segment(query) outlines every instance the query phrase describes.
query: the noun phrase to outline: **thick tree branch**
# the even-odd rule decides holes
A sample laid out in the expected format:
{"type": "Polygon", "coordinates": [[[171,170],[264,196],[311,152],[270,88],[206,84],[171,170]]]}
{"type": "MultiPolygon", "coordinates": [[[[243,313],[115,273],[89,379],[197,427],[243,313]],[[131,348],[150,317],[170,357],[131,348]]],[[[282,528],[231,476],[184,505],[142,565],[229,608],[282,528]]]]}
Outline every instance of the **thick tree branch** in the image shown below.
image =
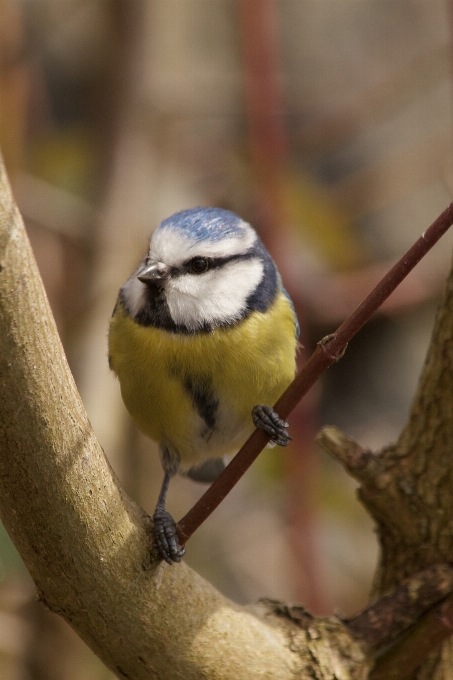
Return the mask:
{"type": "MultiPolygon", "coordinates": [[[[439,646],[453,634],[453,600],[451,595],[435,608],[429,608],[452,591],[452,582],[453,567],[446,565],[435,565],[405,581],[390,595],[385,595],[359,615],[348,621],[348,627],[357,638],[373,646],[387,644],[406,629],[412,626],[411,631],[379,657],[370,675],[370,680],[401,680],[412,678],[413,674],[439,646]]],[[[401,495],[413,495],[413,488],[395,469],[395,447],[389,447],[378,454],[361,448],[357,442],[333,427],[324,427],[316,438],[322,448],[340,462],[351,475],[362,483],[361,495],[374,511],[377,502],[380,508],[386,507],[386,514],[371,512],[385,521],[388,528],[391,514],[392,533],[403,537],[401,557],[413,557],[412,551],[407,551],[407,510],[402,503],[398,509],[395,502],[394,481],[398,483],[401,495]]],[[[432,551],[434,546],[423,544],[420,538],[420,550],[424,546],[425,554],[432,551]]],[[[442,476],[448,475],[448,466],[444,466],[442,476]]],[[[426,362],[432,371],[432,362],[426,362]]],[[[416,398],[414,408],[418,408],[416,398]]],[[[404,433],[408,437],[408,427],[404,433]]],[[[425,512],[419,519],[423,521],[425,512]]]]}
{"type": "MultiPolygon", "coordinates": [[[[388,446],[376,453],[365,451],[349,438],[332,428],[324,428],[317,439],[322,446],[345,466],[349,473],[360,482],[359,496],[376,523],[382,554],[375,581],[374,596],[393,590],[402,580],[437,563],[453,563],[453,460],[451,455],[453,434],[453,270],[449,276],[437,315],[430,346],[408,422],[396,444],[388,446]]],[[[374,678],[408,677],[420,666],[416,676],[420,680],[453,680],[453,646],[451,641],[436,653],[435,648],[451,635],[451,605],[448,598],[445,604],[435,609],[414,626],[410,633],[387,652],[376,664],[374,678]]]]}
{"type": "Polygon", "coordinates": [[[347,622],[348,627],[355,637],[373,647],[380,647],[388,644],[405,630],[418,621],[421,615],[453,591],[453,567],[445,564],[433,566],[400,584],[392,593],[382,597],[375,603],[347,622]]]}
{"type": "Polygon", "coordinates": [[[376,663],[369,676],[369,680],[409,680],[430,654],[451,636],[453,632],[453,597],[449,596],[443,603],[430,610],[405,637],[377,659],[376,663]]]}

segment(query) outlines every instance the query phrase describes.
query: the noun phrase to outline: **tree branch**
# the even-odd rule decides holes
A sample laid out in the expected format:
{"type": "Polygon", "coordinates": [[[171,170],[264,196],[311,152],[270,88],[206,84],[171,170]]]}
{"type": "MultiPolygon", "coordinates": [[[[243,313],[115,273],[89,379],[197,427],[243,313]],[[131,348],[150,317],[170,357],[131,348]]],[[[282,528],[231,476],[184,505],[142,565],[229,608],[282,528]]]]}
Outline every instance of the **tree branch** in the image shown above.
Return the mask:
{"type": "MultiPolygon", "coordinates": [[[[421,615],[453,591],[453,566],[442,564],[433,566],[400,584],[393,592],[380,598],[377,602],[365,609],[362,613],[347,621],[348,628],[356,638],[361,640],[370,646],[378,648],[387,645],[405,630],[418,621],[421,615]]],[[[427,631],[426,624],[423,630],[427,631]]],[[[431,650],[428,645],[426,649],[431,650]]]]}
{"type": "MultiPolygon", "coordinates": [[[[450,227],[453,222],[453,202],[445,210],[377,285],[357,308],[341,325],[337,331],[320,342],[315,351],[296,377],[274,406],[277,413],[285,419],[328,367],[340,359],[350,341],[407,275],[450,227]]],[[[268,438],[261,430],[255,430],[250,437],[224,471],[186,515],[180,521],[177,526],[180,541],[183,545],[196,530],[209,516],[221,502],[248,469],[268,442],[268,438]]]]}
{"type": "Polygon", "coordinates": [[[342,464],[352,477],[361,482],[365,483],[375,479],[378,474],[382,471],[382,462],[379,457],[369,450],[361,447],[356,441],[333,426],[328,426],[321,429],[316,438],[317,443],[336,460],[342,464]]]}
{"type": "MultiPolygon", "coordinates": [[[[451,492],[453,481],[451,446],[453,439],[453,411],[452,404],[453,382],[453,269],[446,283],[443,299],[438,310],[429,349],[407,424],[397,442],[376,453],[365,451],[353,441],[333,428],[324,428],[317,440],[360,482],[359,497],[376,523],[381,549],[381,558],[374,583],[374,597],[394,589],[404,579],[434,564],[441,563],[453,563],[453,496],[451,492]]],[[[451,635],[451,602],[448,598],[445,604],[435,609],[414,626],[409,633],[386,652],[376,663],[375,678],[393,678],[408,677],[422,664],[416,676],[421,680],[453,680],[453,647],[451,643],[442,646],[442,651],[435,648],[451,635]]]]}
{"type": "Polygon", "coordinates": [[[429,655],[453,634],[453,596],[449,596],[444,602],[429,611],[405,637],[377,659],[374,667],[369,676],[369,680],[403,680],[410,679],[415,671],[419,668],[429,655]]]}

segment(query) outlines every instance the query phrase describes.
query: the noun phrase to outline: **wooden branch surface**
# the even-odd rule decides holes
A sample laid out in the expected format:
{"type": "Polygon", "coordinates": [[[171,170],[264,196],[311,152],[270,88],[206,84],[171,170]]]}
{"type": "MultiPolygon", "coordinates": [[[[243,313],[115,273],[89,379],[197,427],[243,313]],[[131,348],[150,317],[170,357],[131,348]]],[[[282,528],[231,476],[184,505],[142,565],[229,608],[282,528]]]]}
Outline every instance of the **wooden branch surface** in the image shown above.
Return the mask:
{"type": "MultiPolygon", "coordinates": [[[[392,593],[385,595],[358,615],[348,621],[348,627],[357,639],[361,639],[368,645],[375,647],[387,645],[400,634],[419,620],[422,615],[433,606],[453,591],[453,567],[446,564],[432,566],[400,584],[392,593]]],[[[448,635],[444,632],[443,640],[448,635]]],[[[428,646],[428,651],[433,648],[428,646]]]]}
{"type": "MultiPolygon", "coordinates": [[[[393,590],[404,580],[436,564],[453,563],[453,459],[451,455],[453,436],[453,270],[448,277],[443,297],[438,310],[428,353],[411,410],[408,422],[396,444],[388,446],[378,453],[362,449],[357,443],[334,428],[324,428],[318,436],[318,442],[360,482],[359,497],[377,524],[377,532],[381,547],[381,557],[374,584],[374,598],[393,590]]],[[[417,677],[421,680],[453,680],[453,645],[451,640],[446,641],[453,632],[450,605],[447,612],[435,609],[420,620],[403,640],[387,651],[385,656],[377,662],[373,678],[400,677],[397,670],[418,668],[417,677]],[[444,643],[441,652],[435,648],[444,643]]]]}
{"type": "Polygon", "coordinates": [[[369,680],[409,680],[414,677],[414,672],[421,666],[428,656],[433,654],[441,644],[451,637],[453,630],[453,598],[451,594],[445,601],[427,613],[409,633],[393,647],[377,659],[376,663],[369,676],[369,680]]]}

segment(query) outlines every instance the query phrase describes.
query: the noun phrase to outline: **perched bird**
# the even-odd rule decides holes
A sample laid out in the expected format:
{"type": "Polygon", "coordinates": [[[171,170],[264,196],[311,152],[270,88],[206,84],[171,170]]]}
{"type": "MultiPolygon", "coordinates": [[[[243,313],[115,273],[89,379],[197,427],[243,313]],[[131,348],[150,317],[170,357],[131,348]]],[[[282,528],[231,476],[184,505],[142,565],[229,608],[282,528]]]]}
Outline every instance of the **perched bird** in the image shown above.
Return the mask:
{"type": "Polygon", "coordinates": [[[178,471],[202,481],[212,481],[224,467],[223,457],[236,453],[256,427],[263,429],[272,442],[284,446],[290,439],[284,423],[271,407],[294,378],[298,327],[293,305],[283,286],[274,262],[252,227],[230,211],[213,208],[196,208],[180,212],[163,221],[152,236],[148,253],[139,266],[121,288],[110,324],[109,341],[109,363],[119,379],[123,400],[131,416],[143,433],[158,442],[164,478],[153,519],[155,538],[160,554],[168,563],[179,562],[184,552],[178,542],[174,520],[164,507],[170,478],[178,471]]]}

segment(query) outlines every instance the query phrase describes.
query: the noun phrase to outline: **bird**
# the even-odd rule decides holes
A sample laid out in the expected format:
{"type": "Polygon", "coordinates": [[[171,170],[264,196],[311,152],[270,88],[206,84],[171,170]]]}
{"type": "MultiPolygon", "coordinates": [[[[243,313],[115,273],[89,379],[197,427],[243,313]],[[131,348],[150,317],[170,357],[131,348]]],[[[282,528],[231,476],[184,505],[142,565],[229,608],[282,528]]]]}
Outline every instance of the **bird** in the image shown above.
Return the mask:
{"type": "Polygon", "coordinates": [[[152,235],[148,251],[138,267],[120,289],[109,327],[109,365],[119,380],[122,398],[130,415],[142,432],[157,443],[164,475],[153,519],[155,541],[160,557],[170,564],[180,562],[185,550],[178,540],[175,521],[166,508],[166,497],[171,478],[178,472],[200,481],[213,481],[224,468],[228,457],[236,453],[256,428],[262,429],[269,438],[269,445],[286,446],[291,438],[287,430],[288,424],[271,408],[295,376],[299,328],[293,304],[283,285],[275,263],[253,227],[230,210],[212,207],[197,207],[178,212],[161,222],[152,235]]]}

